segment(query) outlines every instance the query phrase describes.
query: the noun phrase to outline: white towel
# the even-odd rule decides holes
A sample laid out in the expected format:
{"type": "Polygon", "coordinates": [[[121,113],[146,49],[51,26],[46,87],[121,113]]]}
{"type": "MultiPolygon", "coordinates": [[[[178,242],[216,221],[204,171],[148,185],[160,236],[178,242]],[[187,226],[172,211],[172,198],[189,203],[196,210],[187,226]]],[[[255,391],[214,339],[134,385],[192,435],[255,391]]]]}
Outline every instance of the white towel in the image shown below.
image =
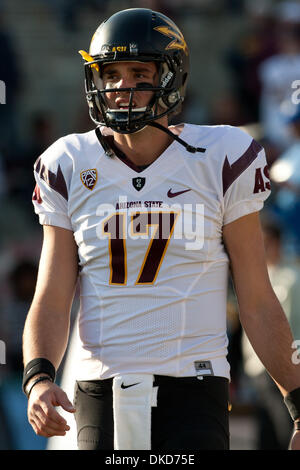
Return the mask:
{"type": "Polygon", "coordinates": [[[113,379],[113,402],[114,424],[114,450],[151,450],[151,409],[153,393],[153,375],[145,374],[126,374],[118,376],[113,379]]]}

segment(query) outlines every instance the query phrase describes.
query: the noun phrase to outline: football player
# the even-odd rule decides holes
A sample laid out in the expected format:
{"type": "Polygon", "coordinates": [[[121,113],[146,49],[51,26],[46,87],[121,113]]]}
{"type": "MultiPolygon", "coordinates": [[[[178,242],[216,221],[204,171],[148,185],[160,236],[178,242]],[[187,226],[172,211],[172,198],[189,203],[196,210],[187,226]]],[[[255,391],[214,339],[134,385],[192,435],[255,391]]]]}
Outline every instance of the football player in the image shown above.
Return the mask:
{"type": "MultiPolygon", "coordinates": [[[[230,264],[239,304],[241,322],[258,355],[278,385],[296,423],[300,416],[300,368],[291,361],[292,336],[285,316],[271,287],[266,268],[259,213],[271,190],[264,149],[241,129],[228,126],[169,125],[169,119],[179,111],[184,100],[189,68],[189,50],[183,35],[174,22],[159,12],[139,8],[120,11],[102,23],[94,34],[88,52],[80,51],[84,60],[86,96],[90,115],[97,128],[84,134],[72,134],[58,140],[40,156],[35,165],[36,187],[33,198],[34,208],[45,231],[36,291],[24,328],[24,371],[23,388],[28,398],[28,419],[36,433],[48,437],[65,435],[70,426],[54,407],[59,406],[75,414],[79,449],[229,449],[228,413],[230,372],[227,360],[226,303],[228,269],[230,264]],[[78,276],[80,281],[79,343],[76,364],[76,386],[74,405],[55,381],[56,372],[64,355],[68,339],[70,309],[78,276]]],[[[300,449],[299,431],[295,429],[291,446],[300,449]]]]}

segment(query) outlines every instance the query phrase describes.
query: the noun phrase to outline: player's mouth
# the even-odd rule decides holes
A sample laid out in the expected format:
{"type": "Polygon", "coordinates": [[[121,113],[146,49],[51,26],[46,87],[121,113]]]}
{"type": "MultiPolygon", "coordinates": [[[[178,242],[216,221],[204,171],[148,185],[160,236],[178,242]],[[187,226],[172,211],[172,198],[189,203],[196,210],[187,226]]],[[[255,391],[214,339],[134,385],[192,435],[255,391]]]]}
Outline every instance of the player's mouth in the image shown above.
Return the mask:
{"type": "MultiPolygon", "coordinates": [[[[130,103],[128,102],[116,102],[117,105],[119,109],[128,110],[130,105],[130,103]]],[[[137,106],[135,102],[132,102],[131,105],[132,108],[136,108],[137,106]]]]}

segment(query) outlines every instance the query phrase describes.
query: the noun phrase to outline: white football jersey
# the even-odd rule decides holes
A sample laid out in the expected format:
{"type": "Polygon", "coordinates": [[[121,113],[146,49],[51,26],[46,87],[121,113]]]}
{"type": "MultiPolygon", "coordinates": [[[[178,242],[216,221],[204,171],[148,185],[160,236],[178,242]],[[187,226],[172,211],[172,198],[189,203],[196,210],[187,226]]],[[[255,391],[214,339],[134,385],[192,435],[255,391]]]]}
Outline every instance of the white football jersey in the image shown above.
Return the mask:
{"type": "Polygon", "coordinates": [[[261,209],[270,192],[266,159],[262,147],[247,134],[239,129],[229,126],[200,126],[185,124],[180,137],[193,146],[205,148],[205,153],[188,153],[182,145],[175,141],[146,169],[133,168],[117,156],[107,156],[94,130],[83,134],[72,134],[58,140],[44,152],[35,164],[36,190],[32,199],[41,224],[55,225],[73,231],[78,248],[80,271],[80,304],[79,323],[80,347],[76,380],[104,379],[123,373],[149,373],[180,377],[209,374],[230,378],[227,358],[226,307],[228,268],[229,261],[222,240],[222,227],[238,218],[261,209]]]}

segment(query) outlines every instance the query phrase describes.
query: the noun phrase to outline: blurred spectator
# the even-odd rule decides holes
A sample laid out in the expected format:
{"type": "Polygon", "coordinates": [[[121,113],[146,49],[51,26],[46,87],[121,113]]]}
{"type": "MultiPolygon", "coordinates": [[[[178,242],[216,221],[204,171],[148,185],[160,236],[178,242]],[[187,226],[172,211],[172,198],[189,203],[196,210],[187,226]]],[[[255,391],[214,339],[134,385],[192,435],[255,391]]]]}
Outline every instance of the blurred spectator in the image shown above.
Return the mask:
{"type": "Polygon", "coordinates": [[[0,314],[1,338],[6,343],[6,364],[2,366],[4,368],[4,380],[0,380],[0,418],[1,422],[0,431],[0,449],[11,450],[28,450],[33,449],[40,450],[46,448],[46,439],[41,437],[36,436],[27,420],[27,400],[21,389],[23,371],[22,354],[22,335],[26,316],[34,294],[37,274],[37,267],[35,263],[27,260],[20,260],[11,272],[9,276],[9,283],[11,287],[11,295],[6,302],[3,302],[0,314]]]}
{"type": "Polygon", "coordinates": [[[255,122],[259,121],[259,106],[261,91],[261,86],[258,69],[261,63],[268,58],[277,52],[275,36],[275,24],[274,19],[271,13],[269,2],[260,1],[259,3],[251,1],[247,3],[246,8],[249,21],[249,25],[245,33],[236,39],[233,48],[227,53],[226,60],[232,73],[233,82],[232,87],[236,100],[240,107],[239,114],[243,116],[239,124],[255,122]]]}
{"type": "Polygon", "coordinates": [[[77,32],[80,26],[80,16],[81,12],[87,8],[92,9],[96,14],[101,16],[106,15],[106,10],[109,5],[109,0],[85,0],[83,3],[82,0],[42,0],[52,9],[63,29],[68,33],[73,32],[77,32]]]}
{"type": "Polygon", "coordinates": [[[260,104],[260,117],[265,133],[266,137],[275,143],[283,150],[292,143],[292,136],[286,124],[287,117],[293,112],[292,94],[293,90],[292,85],[294,81],[299,79],[300,73],[300,4],[297,2],[283,2],[275,9],[276,21],[277,19],[276,28],[277,54],[267,59],[261,64],[259,72],[262,86],[262,90],[260,104]]]}
{"type": "MultiPolygon", "coordinates": [[[[293,423],[284,402],[280,392],[256,355],[245,335],[243,335],[244,370],[251,378],[251,382],[256,392],[257,415],[256,415],[258,427],[257,446],[258,450],[287,450],[293,427],[293,423]]],[[[288,320],[291,326],[294,337],[300,339],[300,318],[299,314],[300,304],[300,270],[299,266],[286,260],[283,254],[282,234],[282,230],[279,224],[273,220],[264,219],[263,224],[266,255],[270,279],[275,292],[286,314],[288,320]]]]}
{"type": "Polygon", "coordinates": [[[0,450],[11,450],[13,449],[12,444],[12,437],[10,434],[10,429],[6,420],[5,414],[3,408],[4,403],[2,403],[1,396],[1,383],[0,385],[0,420],[1,424],[0,435],[0,450]]]}
{"type": "Polygon", "coordinates": [[[245,124],[249,122],[249,115],[245,112],[241,101],[233,94],[228,93],[224,96],[220,96],[212,102],[211,111],[210,121],[211,125],[223,125],[223,124],[235,126],[240,126],[245,124]]]}
{"type": "Polygon", "coordinates": [[[17,124],[18,102],[19,94],[21,89],[22,75],[20,64],[20,58],[16,52],[15,46],[13,42],[13,38],[6,28],[3,22],[3,16],[0,8],[0,48],[1,52],[0,71],[0,80],[4,82],[5,90],[5,104],[0,105],[0,152],[4,158],[9,158],[15,154],[18,142],[18,128],[17,124]]]}
{"type": "Polygon", "coordinates": [[[37,276],[37,267],[35,263],[27,260],[23,260],[18,262],[12,271],[9,276],[9,282],[11,289],[11,296],[7,303],[3,305],[1,315],[1,321],[5,335],[0,339],[4,340],[7,346],[7,353],[6,366],[11,373],[22,374],[23,370],[22,355],[22,335],[25,321],[34,293],[37,276]]]}
{"type": "Polygon", "coordinates": [[[41,110],[34,113],[31,118],[31,134],[29,138],[27,153],[31,160],[29,163],[30,164],[36,160],[41,154],[47,148],[53,143],[56,137],[55,132],[55,128],[54,124],[55,120],[53,115],[50,111],[46,110],[41,110]]]}
{"type": "Polygon", "coordinates": [[[300,256],[300,190],[300,106],[298,106],[295,111],[294,115],[287,121],[290,133],[293,137],[293,144],[288,147],[276,160],[271,167],[270,174],[273,185],[275,195],[273,201],[273,211],[280,220],[283,227],[285,235],[290,241],[291,250],[298,256],[300,256]]]}
{"type": "Polygon", "coordinates": [[[7,161],[7,173],[6,178],[10,194],[13,195],[15,200],[18,198],[21,203],[27,205],[32,212],[31,202],[31,198],[34,186],[33,167],[34,163],[44,150],[50,146],[58,137],[55,132],[55,120],[53,115],[47,110],[37,111],[31,116],[29,126],[29,135],[26,142],[23,144],[23,148],[15,158],[7,161]]]}
{"type": "Polygon", "coordinates": [[[4,163],[3,165],[4,160],[0,152],[0,199],[7,194],[7,189],[8,191],[7,185],[6,174],[4,170],[4,163]]]}

